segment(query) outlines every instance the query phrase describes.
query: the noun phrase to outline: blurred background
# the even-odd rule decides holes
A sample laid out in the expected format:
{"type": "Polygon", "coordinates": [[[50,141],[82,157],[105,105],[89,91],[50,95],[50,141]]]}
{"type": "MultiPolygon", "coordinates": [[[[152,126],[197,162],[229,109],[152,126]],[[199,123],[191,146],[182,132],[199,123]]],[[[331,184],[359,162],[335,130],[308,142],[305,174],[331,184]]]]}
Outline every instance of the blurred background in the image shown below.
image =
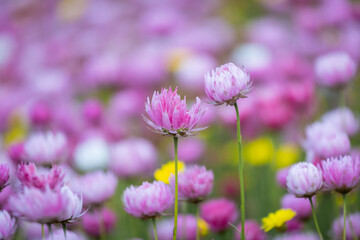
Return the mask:
{"type": "MultiPolygon", "coordinates": [[[[360,58],[360,2],[343,0],[162,0],[59,0],[55,1],[21,0],[2,0],[0,4],[0,162],[11,162],[8,150],[10,146],[23,141],[34,132],[51,130],[64,132],[68,140],[70,152],[64,163],[79,174],[100,169],[111,169],[119,178],[116,194],[105,205],[116,213],[116,226],[108,234],[108,239],[149,238],[149,223],[129,216],[122,208],[121,195],[127,186],[140,183],[144,180],[152,181],[154,170],[173,158],[172,138],[158,136],[149,130],[142,118],[146,98],[161,87],[178,86],[180,94],[190,103],[198,96],[203,99],[205,94],[203,87],[204,74],[217,66],[229,62],[245,67],[252,77],[254,88],[249,97],[238,102],[244,140],[245,176],[245,188],[247,200],[247,218],[258,220],[281,207],[280,200],[287,190],[276,184],[276,171],[306,158],[301,146],[305,127],[326,112],[338,106],[340,98],[339,92],[316,85],[313,63],[316,57],[328,52],[338,50],[345,51],[358,63],[360,58]]],[[[203,107],[208,108],[201,125],[210,127],[195,137],[180,139],[179,158],[187,164],[199,163],[214,171],[215,185],[211,197],[226,197],[239,203],[239,189],[237,177],[236,117],[234,108],[223,106],[215,107],[204,102],[203,107]]],[[[330,229],[332,221],[338,213],[337,206],[341,202],[325,194],[319,197],[319,222],[322,229],[330,229]]],[[[359,110],[358,75],[345,91],[346,104],[356,115],[359,110]]],[[[359,210],[360,200],[356,191],[349,196],[350,210],[359,210]]],[[[356,133],[351,139],[353,149],[357,148],[360,138],[356,133]]],[[[20,228],[16,239],[24,239],[28,234],[20,228]]],[[[314,225],[311,221],[304,229],[312,229],[314,225]]],[[[203,239],[211,239],[215,236],[210,233],[203,239]]],[[[195,212],[190,205],[187,211],[195,212]]],[[[231,239],[232,233],[223,239],[231,239]]]]}

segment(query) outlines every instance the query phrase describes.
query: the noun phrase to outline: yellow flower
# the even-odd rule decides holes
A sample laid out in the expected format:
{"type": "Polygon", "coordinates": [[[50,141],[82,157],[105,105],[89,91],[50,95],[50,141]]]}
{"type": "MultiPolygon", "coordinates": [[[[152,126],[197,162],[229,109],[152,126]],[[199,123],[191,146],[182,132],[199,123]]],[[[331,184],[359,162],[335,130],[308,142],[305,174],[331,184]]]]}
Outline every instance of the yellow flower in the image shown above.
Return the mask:
{"type": "Polygon", "coordinates": [[[274,156],[274,147],[273,142],[270,137],[264,136],[259,138],[258,138],[244,145],[244,159],[250,163],[254,165],[263,165],[268,163],[271,162],[274,156]]]}
{"type": "Polygon", "coordinates": [[[9,122],[9,126],[8,130],[4,133],[4,138],[3,138],[5,145],[11,145],[12,143],[22,141],[26,137],[27,131],[26,127],[20,116],[16,114],[12,115],[9,122]]]}
{"type": "Polygon", "coordinates": [[[209,230],[209,227],[207,223],[201,218],[198,219],[198,224],[200,235],[204,236],[208,234],[209,230]]]}
{"type": "MultiPolygon", "coordinates": [[[[174,176],[175,172],[175,161],[170,161],[163,165],[162,166],[161,168],[156,170],[154,174],[154,178],[158,181],[161,181],[167,184],[169,184],[169,177],[173,174],[174,176]]],[[[184,170],[185,166],[184,162],[180,161],[178,161],[178,171],[180,172],[184,170]]]]}
{"type": "Polygon", "coordinates": [[[262,229],[266,232],[270,231],[271,229],[276,228],[279,230],[283,230],[285,226],[284,224],[288,221],[292,219],[296,214],[293,210],[289,209],[279,209],[281,210],[277,210],[275,213],[271,213],[266,217],[262,218],[262,229]]]}
{"type": "Polygon", "coordinates": [[[180,48],[172,51],[169,55],[169,63],[168,68],[170,72],[174,72],[178,71],[181,64],[183,62],[191,55],[191,52],[188,50],[184,48],[180,48]]]}
{"type": "Polygon", "coordinates": [[[284,168],[289,166],[293,164],[298,160],[300,153],[299,148],[296,146],[292,144],[283,144],[277,149],[276,154],[276,167],[279,168],[284,168]]]}

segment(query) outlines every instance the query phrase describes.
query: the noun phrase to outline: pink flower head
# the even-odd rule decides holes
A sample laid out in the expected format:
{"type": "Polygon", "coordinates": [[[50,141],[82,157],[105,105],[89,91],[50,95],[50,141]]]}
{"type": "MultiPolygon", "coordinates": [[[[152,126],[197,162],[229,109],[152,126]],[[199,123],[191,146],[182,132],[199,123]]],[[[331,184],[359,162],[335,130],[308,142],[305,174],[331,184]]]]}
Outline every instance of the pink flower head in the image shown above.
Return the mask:
{"type": "MultiPolygon", "coordinates": [[[[281,207],[287,209],[291,209],[296,212],[296,214],[295,218],[302,219],[306,219],[310,217],[312,213],[312,211],[310,203],[308,199],[302,198],[298,198],[291,194],[287,194],[282,198],[281,203],[281,207]]],[[[315,202],[315,198],[312,198],[313,202],[315,202]]]]}
{"type": "Polygon", "coordinates": [[[154,92],[151,103],[149,97],[145,105],[145,109],[149,116],[150,120],[144,116],[144,120],[152,127],[154,131],[163,135],[184,136],[192,135],[196,132],[205,129],[203,128],[194,128],[204,114],[200,107],[201,101],[199,98],[196,98],[196,102],[189,111],[187,110],[186,99],[181,100],[181,96],[177,94],[177,87],[173,92],[171,88],[167,89],[163,88],[160,93],[156,91],[154,92]]]}
{"type": "MultiPolygon", "coordinates": [[[[349,240],[354,239],[354,235],[358,238],[360,238],[360,213],[356,212],[347,216],[346,223],[346,239],[349,240]]],[[[342,239],[343,230],[344,224],[343,220],[343,216],[341,216],[334,221],[332,227],[332,231],[336,239],[342,239]]]]}
{"type": "Polygon", "coordinates": [[[111,156],[110,167],[118,176],[123,177],[129,177],[137,175],[148,175],[152,174],[155,168],[158,158],[157,150],[151,142],[145,139],[139,138],[132,138],[125,140],[121,141],[112,146],[110,152],[111,156]]]}
{"type": "Polygon", "coordinates": [[[252,83],[249,76],[244,69],[238,67],[232,63],[227,63],[217,68],[210,73],[205,74],[205,91],[208,97],[213,101],[215,105],[221,105],[225,103],[228,105],[234,105],[239,98],[245,98],[251,89],[252,83]]]}
{"type": "Polygon", "coordinates": [[[117,178],[114,174],[110,172],[96,171],[79,177],[73,180],[70,184],[71,189],[76,193],[83,195],[84,203],[87,205],[100,204],[112,197],[114,195],[118,182],[117,178]]]}
{"type": "Polygon", "coordinates": [[[285,168],[278,170],[278,171],[276,175],[276,180],[279,185],[280,186],[286,188],[286,182],[287,176],[289,172],[290,168],[288,167],[286,168],[285,168]]]}
{"type": "MultiPolygon", "coordinates": [[[[264,240],[266,239],[266,235],[265,234],[257,222],[252,220],[249,220],[245,221],[245,238],[248,240],[264,240]]],[[[238,231],[236,231],[236,239],[239,240],[241,239],[240,236],[239,232],[241,232],[241,225],[240,223],[237,227],[238,231]]]]}
{"type": "Polygon", "coordinates": [[[332,52],[321,56],[316,59],[315,64],[315,72],[317,76],[318,83],[325,86],[330,87],[336,87],[345,85],[347,83],[355,76],[357,69],[355,61],[345,52],[332,52]]]}
{"type": "Polygon", "coordinates": [[[328,191],[334,190],[340,193],[344,194],[349,192],[359,184],[360,178],[360,162],[358,158],[353,158],[347,154],[346,156],[342,156],[335,158],[329,158],[321,162],[321,168],[324,181],[325,190],[330,190],[328,191]]]}
{"type": "Polygon", "coordinates": [[[58,166],[54,165],[51,170],[46,172],[47,173],[38,173],[35,164],[33,163],[25,164],[23,163],[18,166],[17,175],[18,179],[19,179],[23,186],[28,187],[37,188],[41,190],[45,190],[47,188],[54,189],[58,189],[63,185],[63,181],[65,176],[61,169],[58,166]]]}
{"type": "Polygon", "coordinates": [[[84,237],[80,234],[72,231],[67,230],[66,235],[65,237],[64,233],[62,229],[58,229],[53,232],[53,233],[48,235],[46,239],[47,240],[84,240],[88,239],[84,237]]]}
{"type": "Polygon", "coordinates": [[[355,117],[355,116],[351,110],[347,108],[338,108],[327,113],[322,117],[322,121],[326,123],[332,124],[332,125],[337,127],[346,133],[351,136],[352,135],[356,134],[359,130],[359,119],[355,117]]]}
{"type": "Polygon", "coordinates": [[[58,221],[64,223],[74,222],[78,220],[82,217],[85,212],[82,212],[83,206],[83,200],[81,196],[80,197],[76,194],[72,192],[68,186],[65,186],[61,188],[61,194],[67,198],[68,200],[68,204],[67,204],[64,212],[58,217],[58,221]]]}
{"type": "MultiPolygon", "coordinates": [[[[192,163],[198,161],[204,153],[205,147],[204,143],[199,139],[197,138],[188,138],[181,141],[179,142],[178,153],[178,158],[182,160],[183,162],[188,163],[192,163]]],[[[170,152],[171,156],[174,157],[174,151],[173,147],[171,147],[170,152]]]]}
{"type": "Polygon", "coordinates": [[[231,201],[224,198],[219,198],[221,199],[216,199],[208,201],[200,205],[200,214],[203,219],[207,222],[212,230],[216,232],[220,232],[226,230],[230,226],[229,223],[233,223],[237,219],[238,215],[238,211],[234,202],[231,201]]]}
{"type": "Polygon", "coordinates": [[[297,197],[311,197],[320,191],[323,186],[323,181],[321,172],[316,166],[311,163],[305,162],[301,162],[293,165],[290,169],[287,178],[287,188],[289,192],[297,197]]]}
{"type": "Polygon", "coordinates": [[[85,214],[84,215],[82,221],[84,229],[85,230],[87,234],[97,237],[101,235],[101,229],[104,225],[106,233],[108,233],[115,229],[116,223],[116,215],[112,210],[105,208],[101,208],[103,209],[95,209],[94,212],[89,212],[89,211],[85,214]]]}
{"type": "Polygon", "coordinates": [[[5,210],[0,210],[0,239],[6,240],[10,240],[15,232],[16,228],[17,227],[15,218],[12,218],[9,213],[5,210]]]}
{"type": "Polygon", "coordinates": [[[23,160],[24,150],[24,144],[23,142],[19,142],[10,145],[7,150],[9,156],[12,161],[17,164],[21,162],[23,160]]]}
{"type": "Polygon", "coordinates": [[[83,115],[85,119],[86,120],[90,123],[95,124],[99,123],[101,119],[103,110],[102,107],[101,102],[98,101],[94,99],[92,99],[85,102],[83,108],[83,115]]]}
{"type": "Polygon", "coordinates": [[[295,233],[289,233],[284,235],[278,236],[280,237],[275,237],[274,240],[320,240],[317,234],[309,232],[307,233],[297,232],[293,232],[295,233]]]}
{"type": "Polygon", "coordinates": [[[9,168],[8,164],[4,163],[0,164],[0,193],[8,184],[10,176],[9,173],[9,168]]]}
{"type": "MultiPolygon", "coordinates": [[[[205,197],[211,193],[213,187],[213,183],[214,177],[213,173],[210,169],[209,171],[203,166],[194,165],[186,168],[184,172],[179,173],[178,187],[179,195],[179,200],[186,200],[192,202],[198,202],[202,201],[205,197]]],[[[171,187],[175,190],[175,180],[173,175],[170,179],[171,187]]]]}
{"type": "Polygon", "coordinates": [[[42,102],[38,102],[34,104],[30,110],[30,117],[33,124],[36,125],[42,126],[43,125],[48,124],[51,119],[51,110],[50,110],[48,105],[42,102]]]}
{"type": "Polygon", "coordinates": [[[61,161],[65,159],[67,154],[67,140],[64,134],[60,133],[47,132],[45,133],[34,133],[28,138],[24,144],[24,160],[41,164],[50,164],[61,161]]]}
{"type": "Polygon", "coordinates": [[[309,151],[313,153],[316,157],[325,158],[338,156],[348,154],[350,150],[351,146],[349,138],[346,133],[341,130],[336,126],[332,124],[316,122],[306,128],[306,139],[304,143],[304,147],[309,151]]]}
{"type": "Polygon", "coordinates": [[[122,200],[123,202],[125,211],[131,215],[135,217],[142,218],[150,218],[155,217],[160,215],[167,209],[172,206],[173,202],[173,196],[172,191],[170,187],[164,183],[159,181],[154,181],[153,183],[143,182],[142,185],[137,187],[131,186],[125,190],[122,200]]]}

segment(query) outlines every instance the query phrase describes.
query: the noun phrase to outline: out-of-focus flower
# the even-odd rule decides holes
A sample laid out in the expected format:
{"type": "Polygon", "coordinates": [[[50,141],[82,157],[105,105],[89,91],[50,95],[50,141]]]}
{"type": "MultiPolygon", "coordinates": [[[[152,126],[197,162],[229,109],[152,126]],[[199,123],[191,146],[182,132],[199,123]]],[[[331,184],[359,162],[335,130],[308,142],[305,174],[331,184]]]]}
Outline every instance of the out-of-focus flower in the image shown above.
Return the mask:
{"type": "Polygon", "coordinates": [[[302,233],[297,232],[293,233],[290,233],[280,236],[275,237],[274,240],[320,240],[317,234],[309,232],[307,233],[302,233]]]}
{"type": "Polygon", "coordinates": [[[210,200],[201,204],[200,209],[200,215],[209,225],[212,230],[216,232],[220,232],[226,230],[230,226],[229,223],[233,223],[237,219],[238,215],[238,211],[234,202],[223,198],[219,198],[221,199],[216,199],[210,200]]]}
{"type": "Polygon", "coordinates": [[[27,132],[27,129],[25,124],[21,118],[16,114],[9,119],[9,125],[10,125],[7,130],[4,134],[3,139],[4,137],[4,143],[7,145],[11,145],[11,144],[23,141],[26,136],[27,132]]]}
{"type": "Polygon", "coordinates": [[[116,190],[117,185],[118,181],[116,176],[112,172],[95,171],[97,172],[88,173],[84,175],[74,179],[70,182],[70,186],[72,190],[76,193],[81,194],[84,200],[84,205],[100,204],[112,197],[116,190]]]}
{"type": "Polygon", "coordinates": [[[154,181],[153,183],[143,182],[141,186],[136,187],[132,186],[128,187],[124,192],[122,199],[124,206],[125,211],[131,215],[135,217],[142,218],[151,218],[159,216],[166,210],[173,205],[173,196],[172,191],[170,187],[164,183],[159,181],[154,181]]]}
{"type": "Polygon", "coordinates": [[[36,126],[41,126],[45,125],[49,123],[51,119],[51,111],[48,105],[42,102],[38,102],[34,104],[30,110],[30,113],[29,113],[32,124],[33,124],[36,126]]]}
{"type": "Polygon", "coordinates": [[[58,229],[56,230],[45,239],[48,240],[84,240],[88,239],[78,233],[76,233],[72,231],[67,230],[66,232],[66,236],[65,237],[64,233],[62,229],[58,229]]]}
{"type": "Polygon", "coordinates": [[[277,210],[275,213],[271,213],[266,217],[262,218],[262,229],[266,232],[270,231],[271,229],[275,228],[280,231],[282,231],[286,230],[286,225],[284,224],[294,218],[296,214],[293,210],[289,209],[279,209],[281,210],[277,210]]]}
{"type": "Polygon", "coordinates": [[[351,146],[349,138],[346,133],[339,129],[338,127],[328,123],[324,123],[316,122],[306,128],[306,138],[304,144],[305,150],[312,152],[318,157],[323,158],[334,157],[342,155],[349,153],[351,146]]]}
{"type": "Polygon", "coordinates": [[[23,142],[17,142],[19,143],[14,143],[9,146],[7,150],[9,156],[12,161],[17,164],[21,162],[23,159],[24,150],[24,146],[23,142]]]}
{"type": "Polygon", "coordinates": [[[287,167],[293,164],[298,160],[300,153],[299,148],[292,144],[282,144],[276,151],[275,157],[276,161],[276,164],[277,168],[282,168],[287,167]]]}
{"type": "MultiPolygon", "coordinates": [[[[160,167],[162,168],[157,169],[154,173],[154,177],[157,181],[161,181],[167,184],[169,184],[170,183],[169,178],[172,177],[170,176],[175,174],[175,161],[171,161],[164,164],[160,167]]],[[[184,171],[185,167],[185,165],[182,161],[178,161],[178,172],[180,172],[184,171]]]]}
{"type": "MultiPolygon", "coordinates": [[[[24,239],[29,240],[40,240],[42,237],[42,227],[40,223],[34,222],[24,221],[20,221],[19,226],[20,224],[20,228],[26,238],[24,239]]],[[[44,225],[44,232],[45,236],[48,236],[49,232],[48,226],[46,225],[44,225]]]]}
{"type": "Polygon", "coordinates": [[[345,52],[332,52],[321,56],[316,59],[315,64],[315,72],[317,76],[318,83],[325,86],[330,87],[337,87],[342,86],[349,82],[355,75],[357,69],[355,61],[345,52]]]}
{"type": "Polygon", "coordinates": [[[153,131],[159,133],[163,135],[184,136],[192,135],[198,131],[205,129],[203,128],[194,128],[205,112],[200,108],[201,100],[198,98],[196,98],[196,102],[189,111],[187,110],[186,99],[181,100],[181,96],[177,94],[177,87],[173,92],[171,88],[167,89],[163,88],[160,93],[156,91],[154,93],[150,103],[150,98],[147,99],[147,103],[145,105],[145,109],[151,119],[144,117],[145,122],[149,124],[153,131]]]}
{"type": "MultiPolygon", "coordinates": [[[[346,239],[349,240],[354,239],[355,235],[358,239],[360,236],[360,212],[355,212],[357,213],[350,214],[347,216],[346,221],[346,239]]],[[[340,239],[342,238],[343,230],[344,225],[343,216],[338,217],[333,223],[332,227],[332,231],[336,239],[340,239]]]]}
{"type": "MultiPolygon", "coordinates": [[[[266,239],[266,235],[265,234],[260,227],[256,221],[251,220],[247,220],[246,222],[245,220],[245,236],[247,240],[264,240],[266,239]]],[[[236,231],[236,239],[239,240],[241,239],[239,233],[241,230],[241,225],[240,223],[237,227],[238,231],[236,231]]]]}
{"type": "Polygon", "coordinates": [[[157,161],[157,152],[155,148],[152,143],[145,139],[139,138],[132,138],[125,140],[121,141],[112,146],[111,151],[111,158],[110,167],[118,176],[123,177],[129,177],[137,175],[150,175],[153,171],[155,169],[155,165],[157,161]]]}
{"type": "Polygon", "coordinates": [[[349,192],[353,189],[359,184],[360,178],[360,162],[358,158],[353,158],[347,154],[346,156],[342,156],[337,158],[329,158],[321,162],[321,169],[324,181],[324,188],[329,191],[334,190],[340,193],[344,194],[349,192]]]}
{"type": "Polygon", "coordinates": [[[65,196],[68,200],[65,211],[58,217],[58,221],[64,223],[69,223],[77,221],[85,213],[82,213],[83,203],[83,199],[76,194],[73,193],[68,186],[65,186],[61,188],[61,194],[65,196]]]}
{"type": "Polygon", "coordinates": [[[305,162],[301,162],[293,165],[290,169],[287,178],[287,189],[289,192],[297,197],[311,197],[320,191],[323,186],[323,177],[321,172],[316,166],[311,163],[305,162]]]}
{"type": "Polygon", "coordinates": [[[286,167],[288,168],[284,168],[279,170],[278,171],[276,175],[276,179],[278,184],[282,187],[286,188],[286,184],[288,173],[289,173],[290,167],[286,167]]]}
{"type": "Polygon", "coordinates": [[[51,164],[57,162],[63,161],[66,157],[68,153],[67,144],[67,140],[64,134],[59,132],[55,133],[51,132],[44,133],[34,133],[25,141],[24,146],[24,160],[36,163],[43,164],[51,164]]]}
{"type": "MultiPolygon", "coordinates": [[[[178,149],[178,158],[185,162],[186,163],[192,163],[198,161],[202,155],[205,147],[203,142],[200,139],[196,138],[187,138],[177,143],[179,144],[178,149]]],[[[175,149],[171,148],[171,156],[174,157],[174,150],[175,149]]]]}
{"type": "Polygon", "coordinates": [[[90,99],[85,102],[83,106],[83,116],[87,122],[88,122],[91,124],[99,124],[101,120],[103,111],[101,103],[98,100],[94,99],[90,99]]]}
{"type": "MultiPolygon", "coordinates": [[[[209,171],[203,166],[194,165],[185,169],[185,171],[179,174],[178,182],[179,200],[186,200],[190,202],[198,202],[202,201],[205,197],[211,193],[213,185],[214,175],[210,169],[209,171]]],[[[172,176],[170,179],[171,188],[175,189],[175,178],[172,176]]]]}
{"type": "Polygon", "coordinates": [[[104,208],[100,209],[96,209],[92,212],[88,211],[88,212],[84,214],[82,221],[83,226],[86,233],[92,236],[98,237],[101,233],[101,231],[102,227],[105,231],[107,233],[111,232],[115,227],[116,223],[116,214],[111,210],[107,208],[104,208]]]}
{"type": "Polygon", "coordinates": [[[355,116],[351,110],[347,108],[339,108],[329,112],[324,115],[323,114],[322,120],[323,122],[331,124],[339,128],[351,136],[357,133],[359,129],[359,119],[355,117],[355,116]]]}
{"type": "MultiPolygon", "coordinates": [[[[302,219],[306,219],[310,217],[312,213],[312,210],[311,205],[308,199],[302,198],[298,198],[291,194],[287,194],[282,198],[281,203],[281,207],[285,209],[292,209],[295,213],[296,211],[296,218],[302,219]]],[[[311,199],[315,205],[315,198],[311,199]]]]}
{"type": "Polygon", "coordinates": [[[91,171],[100,169],[104,169],[108,167],[110,156],[110,148],[106,140],[101,137],[91,137],[79,143],[76,147],[74,151],[74,163],[76,167],[80,170],[85,171],[91,171]]]}
{"type": "Polygon", "coordinates": [[[245,71],[245,70],[238,67],[232,63],[228,63],[217,68],[210,73],[205,74],[205,91],[207,95],[215,105],[221,105],[225,103],[228,105],[234,105],[239,98],[245,98],[251,89],[251,82],[250,77],[245,71]]]}
{"type": "Polygon", "coordinates": [[[12,235],[15,233],[16,227],[17,227],[15,218],[12,218],[9,213],[5,210],[0,210],[0,239],[7,240],[8,240],[12,239],[12,235]]]}
{"type": "Polygon", "coordinates": [[[272,161],[274,157],[274,146],[272,141],[270,137],[264,136],[251,141],[251,142],[244,144],[244,159],[250,163],[256,166],[263,165],[268,163],[272,161]]]}
{"type": "Polygon", "coordinates": [[[9,168],[8,164],[4,163],[0,164],[0,192],[6,187],[9,181],[10,177],[9,172],[9,168]]]}

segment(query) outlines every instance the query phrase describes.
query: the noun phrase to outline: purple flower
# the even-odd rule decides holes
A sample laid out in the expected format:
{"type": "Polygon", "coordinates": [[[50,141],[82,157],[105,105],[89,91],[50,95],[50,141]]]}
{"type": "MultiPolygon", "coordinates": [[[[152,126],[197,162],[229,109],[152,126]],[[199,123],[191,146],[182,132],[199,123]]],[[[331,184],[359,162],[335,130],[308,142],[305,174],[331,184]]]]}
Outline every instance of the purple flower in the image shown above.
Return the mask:
{"type": "Polygon", "coordinates": [[[48,235],[46,239],[47,240],[84,240],[88,239],[79,234],[71,231],[67,230],[66,234],[66,238],[62,229],[58,229],[53,232],[53,233],[48,235]]]}
{"type": "Polygon", "coordinates": [[[141,186],[136,187],[132,186],[128,187],[124,192],[122,200],[123,202],[125,211],[131,215],[135,217],[142,218],[150,218],[158,216],[162,214],[166,209],[170,208],[173,204],[173,195],[170,187],[164,183],[159,181],[154,181],[153,183],[143,182],[141,186]]]}
{"type": "Polygon", "coordinates": [[[34,133],[28,138],[24,144],[24,160],[41,164],[50,164],[61,161],[65,159],[67,155],[67,140],[64,134],[59,132],[55,133],[51,132],[47,132],[45,133],[34,133]]]}
{"type": "Polygon", "coordinates": [[[285,168],[278,170],[276,176],[276,180],[279,185],[280,186],[286,188],[286,183],[288,174],[290,170],[290,168],[288,167],[286,168],[285,168]]]}
{"type": "Polygon", "coordinates": [[[88,212],[84,214],[82,221],[84,229],[85,230],[87,234],[97,237],[101,235],[101,229],[104,225],[106,233],[108,233],[112,231],[115,227],[116,223],[116,215],[112,210],[105,208],[101,208],[103,209],[96,209],[92,212],[88,212]]]}
{"type": "Polygon", "coordinates": [[[173,92],[171,88],[167,89],[163,88],[160,93],[156,91],[154,92],[151,103],[149,97],[145,105],[145,109],[149,116],[150,120],[144,116],[144,120],[152,127],[154,131],[163,135],[184,136],[192,135],[196,132],[205,129],[203,128],[194,128],[204,114],[200,107],[201,101],[199,98],[196,98],[196,102],[189,111],[187,110],[186,99],[181,100],[181,96],[177,94],[177,87],[173,92]]]}
{"type": "Polygon", "coordinates": [[[317,78],[319,84],[329,87],[336,87],[344,85],[350,81],[355,75],[357,69],[355,61],[345,52],[332,52],[321,56],[316,59],[315,64],[315,71],[317,78]]]}
{"type": "Polygon", "coordinates": [[[10,176],[9,173],[9,168],[8,164],[4,163],[0,164],[0,193],[8,184],[10,176]]]}
{"type": "Polygon", "coordinates": [[[358,132],[359,128],[359,119],[355,117],[355,116],[351,110],[347,108],[338,108],[327,113],[322,117],[322,121],[326,123],[333,124],[331,125],[336,126],[340,129],[346,133],[351,136],[358,132]]]}
{"type": "Polygon", "coordinates": [[[209,71],[205,76],[205,90],[208,97],[213,101],[215,105],[221,105],[225,103],[228,105],[234,105],[239,98],[244,98],[248,94],[251,89],[251,83],[250,76],[242,69],[238,67],[232,63],[228,63],[217,68],[210,73],[209,71]]]}
{"type": "Polygon", "coordinates": [[[234,202],[231,201],[224,198],[214,199],[201,204],[200,209],[200,214],[203,219],[207,222],[212,230],[216,232],[220,232],[225,230],[230,227],[229,222],[232,223],[237,219],[238,215],[238,211],[234,202]]]}
{"type": "MultiPolygon", "coordinates": [[[[349,240],[354,239],[354,234],[358,239],[360,236],[360,213],[356,212],[347,216],[346,223],[346,239],[349,240]]],[[[334,221],[332,227],[332,231],[336,239],[341,239],[342,237],[344,224],[343,220],[343,216],[341,216],[334,221]]]]}
{"type": "Polygon", "coordinates": [[[83,106],[83,116],[87,122],[88,122],[95,125],[101,122],[102,113],[103,112],[101,102],[100,102],[95,99],[90,99],[85,102],[83,106]]]}
{"type": "MultiPolygon", "coordinates": [[[[196,234],[197,220],[195,216],[193,215],[183,215],[179,214],[178,217],[177,238],[177,239],[196,240],[196,234]]],[[[159,221],[157,224],[157,231],[159,240],[167,240],[172,239],[173,229],[173,219],[164,219],[166,220],[159,221]]]]}
{"type": "MultiPolygon", "coordinates": [[[[205,149],[205,145],[204,144],[200,139],[196,138],[188,138],[181,141],[179,142],[178,153],[178,158],[182,161],[186,163],[193,163],[199,160],[203,154],[205,149]]],[[[171,157],[174,157],[174,150],[172,147],[170,150],[171,157]]]]}
{"type": "MultiPolygon", "coordinates": [[[[245,236],[247,240],[265,240],[266,238],[266,236],[264,232],[256,221],[251,220],[247,220],[246,222],[245,220],[245,236]]],[[[240,240],[240,236],[238,231],[242,231],[241,230],[241,224],[240,224],[237,226],[238,230],[236,233],[236,240],[240,240]]]]}
{"type": "Polygon", "coordinates": [[[334,190],[340,193],[344,194],[349,192],[359,184],[360,178],[360,162],[358,158],[353,158],[347,154],[346,156],[342,156],[337,158],[329,158],[321,162],[321,167],[324,183],[325,190],[330,190],[328,191],[334,190]]]}
{"type": "Polygon", "coordinates": [[[12,239],[12,236],[15,232],[17,226],[16,224],[16,220],[10,216],[10,214],[5,210],[0,210],[0,239],[4,240],[8,240],[12,239]]]}
{"type": "MultiPolygon", "coordinates": [[[[194,165],[186,168],[184,172],[179,173],[178,186],[179,195],[179,199],[188,201],[193,202],[198,202],[202,201],[205,197],[211,193],[213,186],[214,175],[211,170],[207,171],[205,167],[203,166],[194,165]]],[[[173,175],[170,180],[171,186],[175,190],[175,180],[173,175]]]]}
{"type": "Polygon", "coordinates": [[[117,178],[114,174],[110,172],[96,171],[79,177],[70,182],[70,186],[72,190],[76,193],[81,194],[83,198],[86,205],[96,204],[100,204],[112,197],[114,195],[118,182],[117,178]]]}
{"type": "Polygon", "coordinates": [[[72,192],[68,186],[65,186],[61,188],[61,194],[65,196],[68,200],[68,203],[64,212],[59,216],[58,221],[61,222],[65,223],[70,222],[74,222],[78,220],[84,213],[83,211],[82,213],[83,203],[83,199],[76,194],[72,192]]]}
{"type": "Polygon", "coordinates": [[[320,191],[323,186],[323,181],[321,172],[316,166],[311,163],[305,162],[301,162],[293,165],[290,169],[287,178],[287,188],[289,192],[297,197],[311,197],[320,191]]]}
{"type": "Polygon", "coordinates": [[[296,232],[295,233],[291,233],[280,236],[274,238],[274,240],[320,240],[319,237],[315,234],[310,232],[306,233],[302,233],[296,232]]]}
{"type": "MultiPolygon", "coordinates": [[[[310,203],[308,199],[302,198],[298,198],[291,194],[287,194],[282,198],[281,203],[281,207],[287,209],[291,209],[296,212],[296,214],[295,218],[302,219],[306,219],[310,217],[312,213],[312,211],[310,203]]],[[[315,198],[311,199],[315,205],[315,198]]]]}

